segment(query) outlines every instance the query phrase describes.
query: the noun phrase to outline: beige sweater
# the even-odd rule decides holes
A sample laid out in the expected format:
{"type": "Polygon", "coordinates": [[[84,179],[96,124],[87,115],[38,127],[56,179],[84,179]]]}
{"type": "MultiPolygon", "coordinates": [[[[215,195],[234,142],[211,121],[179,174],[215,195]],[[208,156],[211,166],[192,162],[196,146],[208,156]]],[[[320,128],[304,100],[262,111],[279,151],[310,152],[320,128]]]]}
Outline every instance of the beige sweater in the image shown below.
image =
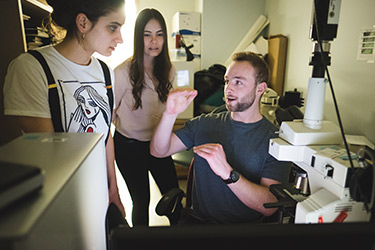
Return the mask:
{"type": "MultiPolygon", "coordinates": [[[[115,89],[114,94],[115,104],[115,108],[113,116],[113,122],[116,128],[116,130],[126,137],[136,139],[140,141],[150,141],[154,130],[159,122],[162,115],[165,109],[165,103],[161,103],[158,98],[158,96],[153,83],[147,74],[145,74],[145,87],[142,93],[142,108],[138,108],[137,110],[133,110],[134,100],[132,93],[132,86],[130,82],[129,71],[130,60],[128,59],[115,68],[115,89]]],[[[175,76],[175,70],[173,66],[171,73],[171,79],[173,83],[175,76]]]]}

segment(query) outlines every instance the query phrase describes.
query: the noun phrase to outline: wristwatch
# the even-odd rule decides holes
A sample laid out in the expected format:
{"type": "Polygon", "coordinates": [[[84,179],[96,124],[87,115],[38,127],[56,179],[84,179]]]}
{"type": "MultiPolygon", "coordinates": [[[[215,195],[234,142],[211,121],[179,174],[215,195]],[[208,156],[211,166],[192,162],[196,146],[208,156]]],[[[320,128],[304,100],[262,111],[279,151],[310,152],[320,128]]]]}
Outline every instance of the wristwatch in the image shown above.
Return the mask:
{"type": "Polygon", "coordinates": [[[230,174],[229,178],[224,180],[223,178],[223,181],[227,184],[229,184],[237,182],[239,179],[240,175],[236,170],[232,170],[230,173],[230,174]]]}

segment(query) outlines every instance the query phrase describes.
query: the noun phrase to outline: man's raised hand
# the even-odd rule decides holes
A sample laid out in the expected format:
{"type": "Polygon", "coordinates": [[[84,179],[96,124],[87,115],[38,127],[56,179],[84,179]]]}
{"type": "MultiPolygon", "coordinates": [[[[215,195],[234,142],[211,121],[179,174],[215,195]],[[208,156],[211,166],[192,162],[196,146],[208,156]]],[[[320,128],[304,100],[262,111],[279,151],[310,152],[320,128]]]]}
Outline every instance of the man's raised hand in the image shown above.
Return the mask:
{"type": "Polygon", "coordinates": [[[175,89],[170,91],[169,95],[168,96],[166,107],[166,112],[169,114],[173,115],[177,115],[181,113],[186,110],[186,109],[197,95],[198,94],[196,90],[189,88],[177,88],[175,89]]]}

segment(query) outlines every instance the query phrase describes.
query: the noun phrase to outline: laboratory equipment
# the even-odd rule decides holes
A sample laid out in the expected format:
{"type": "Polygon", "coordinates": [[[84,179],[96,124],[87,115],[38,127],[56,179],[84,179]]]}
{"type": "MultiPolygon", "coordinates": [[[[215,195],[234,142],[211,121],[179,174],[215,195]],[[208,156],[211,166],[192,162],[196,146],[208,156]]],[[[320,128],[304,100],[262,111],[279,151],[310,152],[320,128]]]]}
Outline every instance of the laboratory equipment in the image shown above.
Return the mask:
{"type": "MultiPolygon", "coordinates": [[[[351,159],[355,156],[349,152],[342,129],[332,122],[323,120],[324,99],[327,80],[325,72],[330,80],[327,68],[330,63],[330,40],[336,39],[341,0],[314,0],[310,33],[310,37],[314,43],[313,52],[310,63],[313,67],[312,76],[309,80],[306,106],[303,120],[284,122],[280,125],[279,138],[270,140],[269,153],[279,160],[292,162],[305,172],[305,183],[308,179],[309,195],[294,192],[294,187],[280,187],[278,191],[281,199],[287,197],[291,202],[295,202],[295,223],[356,222],[368,222],[371,218],[371,213],[365,202],[353,199],[350,194],[350,185],[351,177],[356,175],[355,168],[358,164],[351,159]],[[343,140],[345,148],[341,147],[343,140]]],[[[341,122],[338,113],[339,125],[341,122]]]]}

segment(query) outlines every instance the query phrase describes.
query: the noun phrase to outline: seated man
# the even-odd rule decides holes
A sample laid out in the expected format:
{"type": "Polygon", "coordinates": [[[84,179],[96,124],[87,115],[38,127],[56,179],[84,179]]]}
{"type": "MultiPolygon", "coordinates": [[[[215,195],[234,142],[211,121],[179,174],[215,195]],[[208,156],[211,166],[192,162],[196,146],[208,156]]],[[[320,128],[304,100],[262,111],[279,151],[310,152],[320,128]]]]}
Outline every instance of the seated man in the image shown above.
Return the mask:
{"type": "Polygon", "coordinates": [[[274,135],[277,128],[260,113],[259,100],[266,89],[269,76],[269,69],[264,60],[252,52],[243,52],[233,55],[233,61],[225,75],[225,102],[228,111],[219,113],[202,115],[187,122],[184,127],[172,133],[173,125],[178,114],[184,111],[196,96],[197,92],[191,89],[177,89],[170,92],[167,100],[166,109],[154,134],[150,146],[151,154],[157,157],[164,157],[193,147],[194,155],[194,180],[192,196],[194,212],[202,219],[219,223],[242,223],[258,221],[264,216],[271,216],[277,209],[265,209],[263,203],[277,202],[277,200],[269,190],[270,185],[287,181],[290,169],[290,164],[285,162],[279,162],[268,153],[269,141],[274,135]]]}

